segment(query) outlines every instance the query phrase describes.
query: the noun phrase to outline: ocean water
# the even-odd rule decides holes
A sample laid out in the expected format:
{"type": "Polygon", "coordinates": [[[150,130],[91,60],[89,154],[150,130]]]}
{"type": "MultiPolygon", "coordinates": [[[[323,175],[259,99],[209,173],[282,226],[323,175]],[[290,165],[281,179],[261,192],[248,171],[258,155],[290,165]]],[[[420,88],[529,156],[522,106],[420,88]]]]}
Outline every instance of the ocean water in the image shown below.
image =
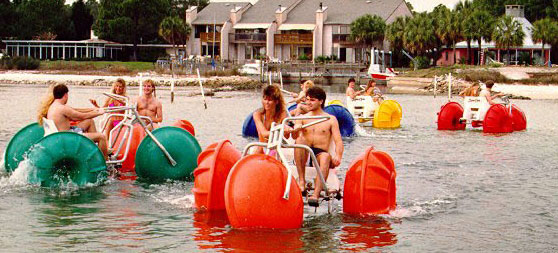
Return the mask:
{"type": "MultiPolygon", "coordinates": [[[[487,135],[477,130],[450,132],[436,130],[436,113],[448,98],[410,95],[392,95],[403,107],[402,128],[394,130],[381,130],[363,127],[358,129],[359,136],[344,139],[345,151],[340,171],[341,181],[349,164],[369,146],[387,152],[394,160],[397,172],[397,209],[389,215],[370,217],[353,217],[342,214],[342,202],[334,201],[334,213],[328,214],[324,206],[317,210],[306,208],[303,228],[289,231],[243,231],[232,229],[222,213],[208,215],[195,212],[191,182],[170,182],[154,185],[112,179],[103,184],[79,188],[69,185],[54,190],[26,184],[26,175],[33,168],[23,163],[12,175],[0,172],[0,243],[5,252],[56,251],[167,251],[297,251],[436,252],[554,252],[558,250],[558,151],[556,147],[558,136],[558,100],[513,101],[527,114],[528,131],[502,135],[487,135]]],[[[163,103],[164,122],[169,124],[178,119],[188,119],[196,127],[196,137],[203,149],[214,142],[228,138],[239,151],[251,141],[240,136],[243,119],[260,105],[260,94],[256,91],[217,93],[215,97],[207,98],[208,109],[204,110],[202,98],[187,96],[192,90],[179,89],[172,105],[168,90],[159,90],[158,95],[163,103]]],[[[11,137],[22,127],[34,121],[38,104],[47,86],[24,86],[0,85],[0,154],[4,151],[11,137]]],[[[70,87],[70,106],[87,106],[87,98],[102,99],[101,93],[108,88],[70,87]]],[[[341,87],[328,88],[330,98],[344,100],[341,87]]],[[[135,95],[138,91],[132,90],[129,95],[135,95]]]]}

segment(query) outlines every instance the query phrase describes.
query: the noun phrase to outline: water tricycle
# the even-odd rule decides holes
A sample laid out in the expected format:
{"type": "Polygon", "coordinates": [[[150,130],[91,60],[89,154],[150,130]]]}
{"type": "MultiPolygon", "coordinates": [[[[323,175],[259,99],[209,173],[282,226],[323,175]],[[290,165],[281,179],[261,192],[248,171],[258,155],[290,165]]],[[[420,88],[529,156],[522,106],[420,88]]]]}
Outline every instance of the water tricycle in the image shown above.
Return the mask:
{"type": "Polygon", "coordinates": [[[484,133],[509,133],[515,131],[521,131],[526,129],[526,118],[524,112],[518,107],[510,102],[506,96],[502,97],[503,104],[496,104],[490,105],[487,101],[485,97],[464,97],[464,108],[457,102],[450,101],[441,107],[438,117],[438,130],[465,130],[466,126],[470,124],[474,128],[482,127],[484,133]]]}
{"type": "MultiPolygon", "coordinates": [[[[384,97],[380,95],[376,96],[377,100],[376,102],[372,96],[356,96],[354,100],[347,96],[347,108],[356,121],[360,123],[372,122],[372,126],[376,128],[387,129],[399,128],[402,116],[402,109],[400,105],[397,101],[384,99],[384,97]]],[[[339,100],[335,100],[329,103],[343,104],[339,100]]]]}
{"type": "Polygon", "coordinates": [[[112,117],[120,117],[121,121],[109,132],[109,150],[113,150],[108,160],[104,159],[102,153],[94,142],[81,134],[70,132],[59,132],[51,120],[43,119],[43,126],[33,123],[18,131],[10,141],[6,149],[4,158],[5,168],[8,172],[13,172],[26,157],[29,163],[34,169],[28,178],[28,182],[49,187],[58,185],[62,182],[70,181],[78,186],[102,182],[107,176],[109,172],[126,172],[135,171],[139,178],[151,181],[158,181],[170,179],[189,179],[196,165],[196,160],[201,148],[191,133],[183,129],[190,129],[193,133],[193,126],[186,121],[181,121],[174,123],[180,127],[171,126],[163,127],[150,131],[147,125],[151,123],[150,119],[139,115],[135,105],[130,106],[129,99],[115,94],[103,93],[110,97],[124,102],[125,106],[103,108],[109,114],[104,120],[104,129],[112,117]]]}
{"type": "MultiPolygon", "coordinates": [[[[306,127],[323,122],[332,116],[303,116],[293,117],[289,116],[283,120],[281,124],[272,123],[268,143],[258,142],[249,143],[240,154],[228,140],[210,145],[198,158],[198,167],[194,172],[195,178],[193,191],[195,200],[195,207],[204,212],[220,211],[225,210],[232,227],[240,229],[287,229],[300,228],[303,222],[304,204],[303,196],[296,180],[297,175],[295,166],[288,160],[288,150],[301,149],[308,151],[313,168],[307,166],[307,170],[313,171],[324,187],[320,199],[328,203],[328,212],[332,212],[332,201],[342,198],[339,181],[336,170],[330,169],[327,182],[322,174],[315,155],[309,146],[293,143],[284,137],[285,126],[297,120],[316,120],[302,127],[306,127]],[[265,154],[249,154],[252,147],[265,147],[265,154]]],[[[343,212],[353,214],[386,214],[395,209],[396,205],[395,168],[393,161],[389,155],[370,147],[349,166],[344,185],[343,212]]],[[[313,191],[310,184],[306,191],[313,191]]],[[[307,178],[311,183],[313,178],[307,178]]]]}

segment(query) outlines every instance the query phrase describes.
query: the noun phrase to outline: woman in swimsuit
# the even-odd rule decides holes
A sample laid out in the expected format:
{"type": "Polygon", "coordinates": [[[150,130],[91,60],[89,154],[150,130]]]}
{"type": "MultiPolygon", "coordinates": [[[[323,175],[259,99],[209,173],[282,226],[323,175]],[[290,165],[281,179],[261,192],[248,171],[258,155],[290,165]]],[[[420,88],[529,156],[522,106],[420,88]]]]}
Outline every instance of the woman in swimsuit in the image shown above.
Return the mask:
{"type": "MultiPolygon", "coordinates": [[[[122,78],[118,78],[113,84],[111,89],[111,93],[122,96],[127,97],[126,92],[126,83],[122,78]]],[[[123,118],[121,117],[110,117],[105,130],[105,134],[108,138],[110,132],[123,118]]],[[[105,101],[102,107],[108,107],[125,106],[125,103],[122,101],[114,99],[109,97],[105,101]]],[[[90,99],[90,101],[95,107],[99,107],[95,99],[90,99]]],[[[117,112],[120,113],[122,112],[117,112]]]]}
{"type": "MultiPolygon", "coordinates": [[[[286,108],[280,88],[275,85],[271,85],[266,87],[263,91],[262,102],[262,107],[253,113],[253,118],[258,132],[259,142],[267,142],[270,134],[270,129],[273,122],[280,124],[287,116],[286,108]]],[[[285,135],[289,135],[292,129],[289,127],[285,131],[285,135]]],[[[263,148],[259,147],[258,146],[257,153],[263,153],[263,148]]]]}

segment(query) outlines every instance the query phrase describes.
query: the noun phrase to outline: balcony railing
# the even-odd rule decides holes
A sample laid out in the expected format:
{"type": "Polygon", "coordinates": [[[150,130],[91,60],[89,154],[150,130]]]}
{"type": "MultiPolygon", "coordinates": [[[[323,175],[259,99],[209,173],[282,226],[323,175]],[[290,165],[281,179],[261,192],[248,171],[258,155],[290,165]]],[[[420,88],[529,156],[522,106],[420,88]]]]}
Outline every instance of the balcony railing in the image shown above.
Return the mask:
{"type": "Polygon", "coordinates": [[[355,43],[349,39],[350,35],[348,34],[333,34],[332,37],[332,42],[335,43],[346,44],[350,44],[355,43]]]}
{"type": "Polygon", "coordinates": [[[265,43],[266,41],[266,33],[232,33],[234,34],[229,34],[230,43],[231,42],[238,42],[257,43],[265,43]]]}
{"type": "Polygon", "coordinates": [[[275,34],[274,37],[275,40],[275,44],[307,44],[311,45],[313,42],[313,34],[275,34]]]}
{"type": "Polygon", "coordinates": [[[210,33],[203,32],[205,33],[200,33],[200,36],[201,42],[220,42],[221,40],[221,33],[217,33],[209,32],[210,33]],[[215,37],[215,41],[214,39],[215,37]]]}

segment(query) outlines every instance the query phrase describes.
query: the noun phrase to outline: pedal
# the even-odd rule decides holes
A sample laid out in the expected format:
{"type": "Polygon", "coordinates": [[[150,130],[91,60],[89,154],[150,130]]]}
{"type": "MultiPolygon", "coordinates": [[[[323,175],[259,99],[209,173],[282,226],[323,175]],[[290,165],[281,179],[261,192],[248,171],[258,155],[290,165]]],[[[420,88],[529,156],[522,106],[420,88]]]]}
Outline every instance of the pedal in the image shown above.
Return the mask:
{"type": "Polygon", "coordinates": [[[335,197],[335,199],[340,200],[342,199],[342,195],[340,191],[337,191],[335,197]]]}

